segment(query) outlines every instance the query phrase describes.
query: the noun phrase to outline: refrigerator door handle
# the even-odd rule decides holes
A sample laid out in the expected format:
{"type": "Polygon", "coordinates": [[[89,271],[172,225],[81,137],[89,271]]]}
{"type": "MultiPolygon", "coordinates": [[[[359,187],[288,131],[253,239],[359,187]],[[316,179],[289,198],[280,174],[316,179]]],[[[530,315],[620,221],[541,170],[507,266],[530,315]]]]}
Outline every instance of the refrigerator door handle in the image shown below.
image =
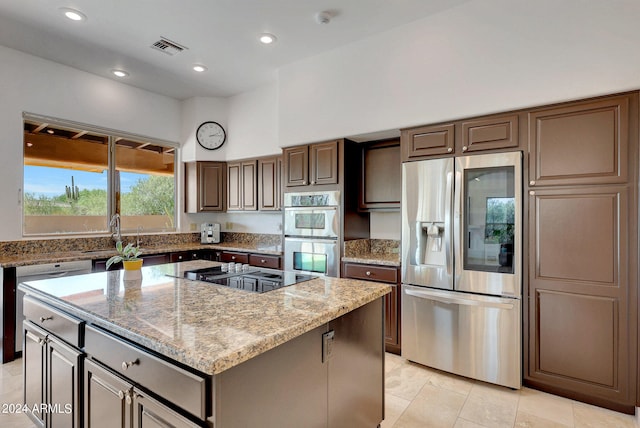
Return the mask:
{"type": "Polygon", "coordinates": [[[446,304],[454,304],[472,306],[477,306],[494,308],[510,310],[514,308],[514,304],[483,301],[481,301],[456,297],[448,297],[426,291],[423,291],[411,289],[405,289],[405,293],[411,296],[440,302],[446,304]]]}
{"type": "Polygon", "coordinates": [[[462,232],[463,200],[464,189],[463,188],[462,169],[459,164],[459,159],[456,159],[454,192],[453,196],[454,202],[454,239],[454,254],[456,262],[455,265],[455,282],[458,282],[462,273],[463,259],[462,249],[465,244],[463,234],[462,232]]]}
{"type": "Polygon", "coordinates": [[[451,276],[453,272],[453,248],[451,244],[452,232],[453,232],[451,218],[452,205],[454,196],[453,183],[453,171],[448,171],[446,175],[445,205],[444,227],[445,259],[447,275],[451,276]]]}

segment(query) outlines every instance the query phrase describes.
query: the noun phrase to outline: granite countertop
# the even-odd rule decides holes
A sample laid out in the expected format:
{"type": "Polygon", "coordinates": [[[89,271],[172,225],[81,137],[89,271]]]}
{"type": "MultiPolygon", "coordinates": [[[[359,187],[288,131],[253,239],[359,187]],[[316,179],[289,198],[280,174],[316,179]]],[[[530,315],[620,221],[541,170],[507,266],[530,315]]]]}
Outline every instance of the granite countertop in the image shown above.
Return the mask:
{"type": "MultiPolygon", "coordinates": [[[[65,251],[12,255],[0,255],[0,268],[4,268],[47,263],[54,263],[66,261],[89,260],[106,259],[116,254],[115,249],[108,249],[104,250],[72,251],[65,251]]],[[[207,249],[247,252],[255,252],[261,254],[265,254],[282,255],[282,246],[245,243],[237,242],[224,242],[217,244],[205,244],[195,243],[162,245],[150,247],[146,247],[142,246],[143,255],[146,255],[207,249]]]]}
{"type": "Polygon", "coordinates": [[[142,282],[123,281],[121,271],[104,272],[24,283],[19,286],[27,293],[41,298],[70,313],[165,356],[210,375],[214,375],[248,360],[389,293],[391,289],[388,285],[375,282],[323,277],[260,294],[190,280],[182,279],[184,270],[220,265],[216,262],[197,260],[142,268],[142,282]]]}
{"type": "Polygon", "coordinates": [[[376,265],[390,266],[397,267],[401,266],[400,258],[399,254],[392,254],[370,253],[361,253],[354,256],[347,257],[347,256],[340,258],[344,262],[349,262],[365,264],[376,265]]]}

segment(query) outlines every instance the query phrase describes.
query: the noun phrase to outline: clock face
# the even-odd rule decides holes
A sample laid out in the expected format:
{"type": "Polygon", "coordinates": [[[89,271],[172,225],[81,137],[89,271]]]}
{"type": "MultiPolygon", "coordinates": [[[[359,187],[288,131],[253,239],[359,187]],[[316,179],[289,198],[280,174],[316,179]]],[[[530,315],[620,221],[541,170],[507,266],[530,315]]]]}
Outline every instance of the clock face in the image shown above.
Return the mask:
{"type": "Polygon", "coordinates": [[[226,139],[226,134],[222,126],[216,122],[208,121],[201,124],[197,129],[196,136],[198,143],[204,148],[210,150],[215,150],[222,146],[226,139]]]}

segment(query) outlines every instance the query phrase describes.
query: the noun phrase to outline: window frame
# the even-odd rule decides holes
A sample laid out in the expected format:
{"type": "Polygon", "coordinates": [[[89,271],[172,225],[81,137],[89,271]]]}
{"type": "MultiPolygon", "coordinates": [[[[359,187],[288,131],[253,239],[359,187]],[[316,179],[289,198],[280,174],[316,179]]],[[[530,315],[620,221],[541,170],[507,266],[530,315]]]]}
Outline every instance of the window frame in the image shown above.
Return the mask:
{"type": "Polygon", "coordinates": [[[24,136],[22,141],[22,151],[21,204],[21,233],[23,238],[50,237],[89,236],[110,236],[112,232],[108,225],[111,218],[118,212],[116,191],[118,184],[118,174],[116,174],[116,143],[121,139],[137,141],[142,140],[155,145],[174,149],[174,166],[173,170],[174,186],[174,228],[170,230],[159,231],[150,229],[148,233],[176,233],[179,229],[180,218],[178,209],[180,205],[179,200],[180,194],[178,185],[179,181],[180,149],[180,143],[100,126],[26,112],[22,113],[22,133],[24,134],[25,121],[31,121],[43,123],[106,135],[108,147],[107,192],[107,230],[103,232],[38,233],[26,233],[25,228],[25,211],[24,202],[25,198],[24,173],[24,136]]]}

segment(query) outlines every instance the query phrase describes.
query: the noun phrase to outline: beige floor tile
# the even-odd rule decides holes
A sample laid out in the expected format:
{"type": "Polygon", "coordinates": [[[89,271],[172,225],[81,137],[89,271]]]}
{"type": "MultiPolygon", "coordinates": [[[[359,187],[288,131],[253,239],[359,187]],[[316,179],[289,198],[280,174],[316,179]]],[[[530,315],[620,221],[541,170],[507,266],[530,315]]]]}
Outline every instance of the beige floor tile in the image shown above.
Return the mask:
{"type": "Polygon", "coordinates": [[[27,416],[23,414],[0,414],[0,427],[23,428],[31,428],[35,426],[27,416]]]}
{"type": "Polygon", "coordinates": [[[17,390],[22,390],[22,376],[7,376],[0,379],[0,394],[4,395],[5,394],[10,393],[17,390]]]}
{"type": "Polygon", "coordinates": [[[521,412],[563,425],[572,427],[574,425],[573,414],[573,405],[571,400],[529,388],[522,388],[518,406],[518,412],[521,412]]]}
{"type": "MultiPolygon", "coordinates": [[[[514,427],[517,428],[562,428],[573,427],[573,424],[569,425],[561,424],[548,419],[521,411],[517,411],[516,419],[514,427]]],[[[539,409],[537,413],[542,413],[544,409],[539,409]]]]}
{"type": "Polygon", "coordinates": [[[574,424],[575,428],[601,428],[605,427],[626,428],[637,428],[636,420],[635,416],[629,415],[590,405],[578,402],[573,402],[574,418],[574,424]]]}
{"type": "Polygon", "coordinates": [[[515,420],[519,398],[519,391],[513,391],[508,388],[500,387],[488,384],[477,382],[472,388],[464,405],[460,413],[460,417],[469,421],[492,428],[507,427],[513,427],[515,420]]]}
{"type": "Polygon", "coordinates": [[[432,385],[438,387],[466,395],[470,392],[475,382],[473,380],[452,374],[440,371],[436,371],[431,377],[428,382],[432,385]]]}
{"type": "Polygon", "coordinates": [[[400,365],[386,374],[385,384],[386,386],[386,393],[408,400],[413,400],[433,374],[432,372],[425,368],[413,363],[407,363],[400,365]]]}
{"type": "Polygon", "coordinates": [[[389,353],[385,353],[385,372],[387,373],[398,367],[400,365],[405,363],[406,361],[401,357],[397,355],[389,353]]]}
{"type": "Polygon", "coordinates": [[[403,412],[404,412],[411,402],[402,398],[400,398],[390,394],[385,394],[385,418],[381,426],[383,428],[389,428],[393,427],[396,422],[403,412]]]}
{"type": "Polygon", "coordinates": [[[436,428],[443,427],[449,428],[453,427],[456,422],[459,413],[466,399],[465,395],[426,384],[419,394],[411,403],[393,426],[393,428],[419,428],[432,427],[436,428]]]}
{"type": "Polygon", "coordinates": [[[462,418],[458,418],[453,428],[489,428],[491,427],[486,427],[483,425],[478,424],[474,422],[466,420],[462,418]]]}
{"type": "Polygon", "coordinates": [[[14,376],[23,374],[22,373],[22,359],[18,359],[11,362],[2,365],[2,368],[7,371],[10,375],[14,376]]]}

